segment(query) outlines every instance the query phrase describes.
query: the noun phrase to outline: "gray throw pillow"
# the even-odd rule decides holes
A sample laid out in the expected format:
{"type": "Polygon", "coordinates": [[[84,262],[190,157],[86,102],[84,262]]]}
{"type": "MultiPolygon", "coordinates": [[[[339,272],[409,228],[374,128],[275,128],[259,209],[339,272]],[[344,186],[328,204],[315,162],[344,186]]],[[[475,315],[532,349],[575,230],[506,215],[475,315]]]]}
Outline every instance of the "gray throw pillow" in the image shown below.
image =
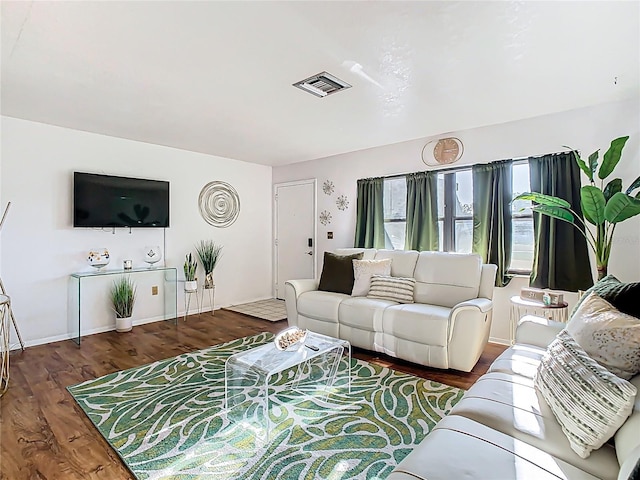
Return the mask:
{"type": "Polygon", "coordinates": [[[600,280],[585,292],[572,311],[571,316],[573,316],[580,306],[590,293],[594,292],[600,297],[612,304],[615,308],[622,312],[635,317],[640,318],[640,301],[637,300],[640,298],[640,282],[626,283],[621,282],[613,275],[609,275],[600,280]]]}
{"type": "Polygon", "coordinates": [[[354,283],[354,275],[353,260],[361,260],[363,256],[363,252],[350,255],[338,255],[325,251],[323,268],[320,279],[318,290],[323,291],[347,294],[351,295],[354,283]]]}

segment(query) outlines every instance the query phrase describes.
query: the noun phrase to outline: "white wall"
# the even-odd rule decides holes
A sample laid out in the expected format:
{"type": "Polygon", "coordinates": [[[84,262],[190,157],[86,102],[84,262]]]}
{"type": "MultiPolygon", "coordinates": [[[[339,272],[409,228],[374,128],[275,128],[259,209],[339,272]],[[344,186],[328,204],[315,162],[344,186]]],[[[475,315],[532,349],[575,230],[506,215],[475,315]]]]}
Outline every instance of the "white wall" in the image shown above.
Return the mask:
{"type": "MultiPolygon", "coordinates": [[[[611,141],[618,136],[631,135],[615,173],[623,179],[624,189],[640,174],[640,120],[639,101],[635,99],[493,126],[448,133],[440,136],[456,136],[463,141],[465,149],[463,157],[456,165],[483,163],[502,159],[527,157],[565,150],[563,144],[580,150],[587,155],[600,147],[602,155],[611,141]]],[[[421,152],[424,145],[434,137],[427,137],[412,141],[274,168],[273,183],[309,178],[318,178],[318,212],[328,210],[332,216],[332,223],[326,227],[318,224],[318,261],[321,261],[323,251],[353,245],[355,225],[356,180],[362,178],[420,171],[430,169],[421,161],[421,152]],[[349,208],[343,212],[336,209],[335,200],[341,193],[349,198],[349,208]],[[335,183],[335,194],[326,196],[320,187],[326,179],[335,183]],[[332,241],[327,239],[327,231],[335,233],[332,241]]],[[[609,271],[624,281],[640,281],[640,216],[617,226],[609,271]]],[[[506,342],[509,337],[509,298],[519,293],[521,287],[528,285],[528,278],[515,278],[507,288],[496,288],[494,320],[491,335],[494,341],[506,342]]],[[[571,309],[576,299],[576,294],[567,294],[571,309]]],[[[425,109],[425,115],[435,114],[425,109]]]]}
{"type": "MultiPolygon", "coordinates": [[[[122,259],[132,259],[136,267],[144,266],[143,249],[145,245],[161,245],[167,266],[178,267],[178,279],[184,280],[182,266],[186,252],[195,252],[193,245],[201,239],[212,239],[224,246],[222,259],[215,271],[216,289],[215,308],[270,297],[272,276],[271,167],[63,128],[2,116],[1,206],[13,202],[2,235],[0,268],[23,337],[29,345],[68,338],[67,305],[69,273],[92,270],[85,262],[86,251],[94,247],[107,247],[113,255],[108,269],[122,268],[122,259]],[[72,228],[72,171],[79,171],[164,180],[170,181],[171,225],[166,231],[166,252],[162,229],[117,229],[114,235],[111,231],[72,228]],[[237,221],[228,228],[220,229],[209,225],[200,217],[197,201],[201,187],[213,180],[226,181],[235,187],[240,197],[241,211],[237,221]]],[[[111,280],[100,279],[86,284],[87,315],[83,319],[82,329],[85,334],[116,328],[105,296],[111,280]]],[[[134,311],[134,324],[156,319],[163,314],[162,295],[152,296],[150,287],[159,281],[137,277],[139,298],[134,311]]],[[[178,311],[185,309],[182,283],[178,287],[178,311]]],[[[210,309],[209,301],[205,298],[205,308],[210,309]]]]}

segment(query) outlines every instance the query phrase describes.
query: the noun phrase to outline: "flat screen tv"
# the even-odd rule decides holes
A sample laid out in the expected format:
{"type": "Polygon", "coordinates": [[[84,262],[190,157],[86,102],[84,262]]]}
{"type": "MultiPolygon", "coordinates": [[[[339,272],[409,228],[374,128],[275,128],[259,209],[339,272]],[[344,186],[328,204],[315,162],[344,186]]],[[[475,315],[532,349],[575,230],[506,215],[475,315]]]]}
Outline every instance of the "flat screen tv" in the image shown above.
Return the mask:
{"type": "Polygon", "coordinates": [[[73,227],[169,227],[169,182],[77,172],[74,172],[73,227]]]}

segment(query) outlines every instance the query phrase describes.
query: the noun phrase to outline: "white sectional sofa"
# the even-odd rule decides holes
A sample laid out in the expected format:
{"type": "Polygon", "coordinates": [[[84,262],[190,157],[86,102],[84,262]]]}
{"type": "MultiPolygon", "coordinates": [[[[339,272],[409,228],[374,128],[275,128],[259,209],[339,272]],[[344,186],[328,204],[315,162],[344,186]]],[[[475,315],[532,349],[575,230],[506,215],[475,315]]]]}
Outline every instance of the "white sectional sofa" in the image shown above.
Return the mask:
{"type": "MultiPolygon", "coordinates": [[[[405,458],[387,479],[392,480],[448,480],[453,479],[506,480],[585,479],[628,480],[640,458],[640,398],[636,398],[632,414],[617,432],[613,440],[583,459],[574,452],[550,408],[533,386],[533,377],[547,346],[565,325],[535,317],[524,317],[517,328],[516,343],[495,360],[488,372],[478,380],[463,398],[414,451],[405,458]]],[[[640,390],[640,374],[629,381],[640,390]]]]}
{"type": "Polygon", "coordinates": [[[434,252],[401,251],[364,249],[340,249],[335,253],[345,255],[363,252],[363,259],[391,259],[391,276],[415,278],[414,303],[400,304],[396,302],[322,291],[318,291],[318,280],[291,280],[286,283],[285,298],[289,325],[348,340],[353,346],[384,353],[416,363],[437,368],[470,371],[477,362],[488,340],[492,316],[492,299],[497,266],[482,264],[480,256],[434,252]]]}

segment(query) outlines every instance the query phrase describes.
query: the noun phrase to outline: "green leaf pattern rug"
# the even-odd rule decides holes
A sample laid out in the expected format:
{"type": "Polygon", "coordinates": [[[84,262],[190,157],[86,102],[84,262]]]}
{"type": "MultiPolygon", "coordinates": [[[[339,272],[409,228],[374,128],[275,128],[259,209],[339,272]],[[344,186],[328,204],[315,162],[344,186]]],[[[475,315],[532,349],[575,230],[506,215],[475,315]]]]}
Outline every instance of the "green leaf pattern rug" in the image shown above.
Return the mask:
{"type": "MultiPolygon", "coordinates": [[[[273,339],[271,334],[263,333],[88,381],[68,389],[96,427],[138,479],[224,480],[291,479],[362,479],[373,480],[386,478],[392,470],[428,433],[441,418],[462,398],[463,390],[426,380],[354,359],[352,365],[351,393],[345,388],[332,388],[327,395],[303,395],[285,388],[276,392],[270,414],[274,426],[268,442],[245,423],[229,419],[224,409],[224,361],[234,353],[261,345],[273,339]]],[[[346,368],[346,358],[340,368],[346,368]]]]}

